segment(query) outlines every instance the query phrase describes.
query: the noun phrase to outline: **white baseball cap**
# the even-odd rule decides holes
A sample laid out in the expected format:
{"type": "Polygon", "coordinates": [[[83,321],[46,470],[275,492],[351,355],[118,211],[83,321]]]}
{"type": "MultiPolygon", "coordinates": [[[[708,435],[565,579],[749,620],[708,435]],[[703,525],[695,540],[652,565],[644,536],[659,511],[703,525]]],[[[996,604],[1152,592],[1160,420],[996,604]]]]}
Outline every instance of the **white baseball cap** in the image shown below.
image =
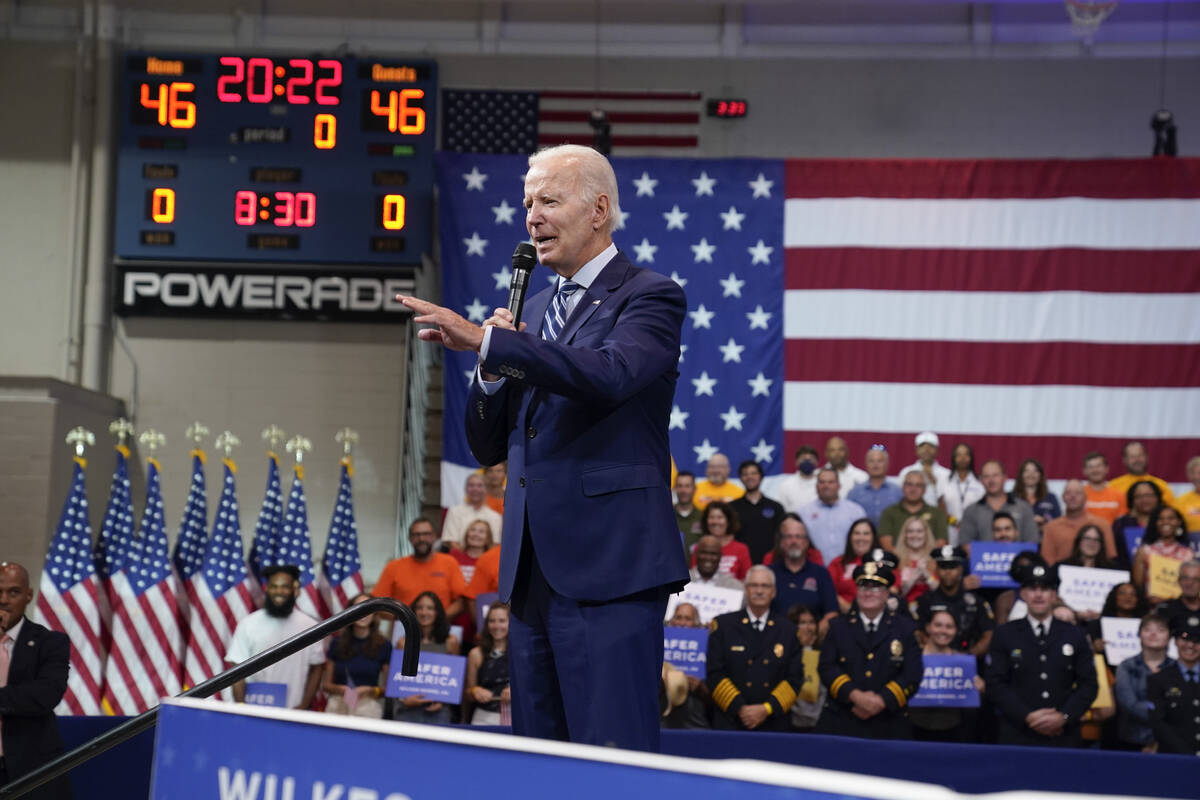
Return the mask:
{"type": "Polygon", "coordinates": [[[925,431],[918,434],[915,439],[915,445],[919,446],[922,444],[930,444],[935,447],[939,447],[939,439],[936,433],[929,431],[925,431]]]}

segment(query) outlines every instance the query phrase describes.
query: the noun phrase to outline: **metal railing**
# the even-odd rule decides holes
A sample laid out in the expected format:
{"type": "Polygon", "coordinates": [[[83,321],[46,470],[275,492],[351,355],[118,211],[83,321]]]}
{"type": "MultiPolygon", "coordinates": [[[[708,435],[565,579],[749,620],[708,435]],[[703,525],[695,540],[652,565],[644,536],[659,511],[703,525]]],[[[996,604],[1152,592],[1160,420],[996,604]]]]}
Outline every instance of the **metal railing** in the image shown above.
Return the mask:
{"type": "MultiPolygon", "coordinates": [[[[417,338],[417,326],[410,321],[407,333],[406,359],[407,367],[405,399],[401,422],[403,429],[401,443],[400,469],[401,483],[398,500],[395,556],[406,556],[409,551],[407,532],[412,521],[421,515],[424,497],[427,415],[431,368],[442,358],[442,349],[421,341],[417,338]]],[[[428,261],[416,276],[415,292],[419,297],[430,298],[435,296],[436,271],[428,261]]]]}
{"type": "MultiPolygon", "coordinates": [[[[182,693],[180,697],[205,698],[316,642],[362,617],[374,612],[387,612],[397,617],[404,629],[406,645],[403,652],[401,674],[408,676],[417,675],[421,636],[419,624],[410,608],[390,598],[375,598],[349,607],[303,632],[268,649],[182,693]]],[[[139,715],[28,773],[0,787],[0,798],[18,798],[153,726],[157,722],[158,706],[139,715]]]]}

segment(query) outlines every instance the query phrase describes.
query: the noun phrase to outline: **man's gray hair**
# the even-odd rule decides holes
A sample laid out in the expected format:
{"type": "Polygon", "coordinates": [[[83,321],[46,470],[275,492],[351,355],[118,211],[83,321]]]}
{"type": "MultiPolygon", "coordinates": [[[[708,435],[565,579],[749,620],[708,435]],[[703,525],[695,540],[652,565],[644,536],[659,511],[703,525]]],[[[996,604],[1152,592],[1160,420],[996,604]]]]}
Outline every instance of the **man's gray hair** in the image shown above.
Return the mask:
{"type": "Polygon", "coordinates": [[[607,158],[592,148],[580,145],[565,144],[542,149],[529,156],[528,164],[531,168],[547,158],[564,158],[576,168],[576,177],[580,195],[585,202],[591,204],[603,193],[609,200],[609,212],[605,230],[610,236],[621,216],[617,180],[611,164],[607,158]]]}
{"type": "Polygon", "coordinates": [[[771,585],[776,586],[776,576],[772,569],[766,566],[760,564],[751,567],[747,572],[746,577],[748,583],[751,575],[757,572],[763,574],[768,578],[771,585]]]}

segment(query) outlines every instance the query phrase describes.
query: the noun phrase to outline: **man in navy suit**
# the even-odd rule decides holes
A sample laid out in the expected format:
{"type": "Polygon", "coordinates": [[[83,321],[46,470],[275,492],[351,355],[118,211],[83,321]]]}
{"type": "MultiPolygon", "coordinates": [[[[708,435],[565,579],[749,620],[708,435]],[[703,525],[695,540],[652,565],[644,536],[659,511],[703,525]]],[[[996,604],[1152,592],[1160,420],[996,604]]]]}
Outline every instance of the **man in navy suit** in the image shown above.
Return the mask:
{"type": "MultiPolygon", "coordinates": [[[[24,618],[24,612],[33,595],[26,568],[14,562],[0,563],[0,647],[4,648],[0,663],[7,662],[7,670],[0,668],[0,717],[0,786],[29,772],[63,752],[63,743],[57,727],[54,709],[66,692],[68,678],[70,650],[68,637],[24,618]]],[[[36,800],[61,800],[72,797],[68,778],[64,775],[25,795],[36,800]]]]}
{"type": "Polygon", "coordinates": [[[612,243],[611,230],[620,217],[616,178],[607,159],[588,147],[562,146],[532,155],[525,183],[526,224],[540,262],[558,275],[554,285],[529,299],[519,332],[508,310],[500,309],[480,328],[451,311],[410,297],[402,301],[421,315],[415,321],[438,326],[420,332],[421,338],[480,353],[479,369],[468,396],[467,433],[473,453],[484,466],[508,460],[499,595],[513,606],[510,640],[514,731],[519,734],[654,751],[660,745],[657,696],[661,672],[666,597],[689,580],[670,496],[668,424],[675,389],[685,295],[674,281],[631,264],[612,243]]]}

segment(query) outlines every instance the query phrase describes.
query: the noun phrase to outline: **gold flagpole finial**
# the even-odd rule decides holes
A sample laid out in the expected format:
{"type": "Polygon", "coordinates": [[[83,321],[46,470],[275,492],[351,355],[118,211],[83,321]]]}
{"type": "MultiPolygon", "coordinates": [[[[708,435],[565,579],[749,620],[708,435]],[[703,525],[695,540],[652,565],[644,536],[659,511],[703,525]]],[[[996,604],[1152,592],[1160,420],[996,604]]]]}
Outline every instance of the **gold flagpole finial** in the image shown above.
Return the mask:
{"type": "Polygon", "coordinates": [[[165,435],[153,429],[148,429],[139,435],[138,440],[139,444],[147,449],[150,458],[154,458],[157,450],[165,445],[166,441],[165,435]]]}
{"type": "Polygon", "coordinates": [[[240,439],[230,431],[227,430],[218,436],[215,442],[215,446],[219,451],[223,451],[226,459],[231,459],[232,449],[240,445],[240,439]]]}
{"type": "Polygon", "coordinates": [[[352,451],[354,447],[359,441],[359,434],[348,426],[335,433],[335,441],[343,446],[344,455],[348,457],[352,455],[352,451]]]}
{"type": "Polygon", "coordinates": [[[132,437],[134,431],[134,427],[130,421],[123,417],[111,422],[107,430],[118,438],[118,446],[126,446],[126,439],[132,437]]]}
{"type": "Polygon", "coordinates": [[[313,447],[310,439],[300,435],[291,438],[286,444],[286,450],[294,455],[295,461],[297,465],[302,465],[304,454],[311,451],[313,447]]]}
{"type": "Polygon", "coordinates": [[[83,458],[85,446],[91,446],[95,444],[95,438],[93,433],[80,425],[69,432],[65,440],[67,444],[74,446],[76,457],[83,458]]]}
{"type": "Polygon", "coordinates": [[[268,448],[270,452],[278,452],[280,444],[286,440],[287,436],[286,431],[275,424],[271,424],[262,431],[261,438],[268,443],[268,448]]]}
{"type": "Polygon", "coordinates": [[[208,437],[210,433],[209,428],[199,421],[195,421],[186,428],[185,437],[192,442],[195,449],[200,449],[204,439],[208,437]]]}

